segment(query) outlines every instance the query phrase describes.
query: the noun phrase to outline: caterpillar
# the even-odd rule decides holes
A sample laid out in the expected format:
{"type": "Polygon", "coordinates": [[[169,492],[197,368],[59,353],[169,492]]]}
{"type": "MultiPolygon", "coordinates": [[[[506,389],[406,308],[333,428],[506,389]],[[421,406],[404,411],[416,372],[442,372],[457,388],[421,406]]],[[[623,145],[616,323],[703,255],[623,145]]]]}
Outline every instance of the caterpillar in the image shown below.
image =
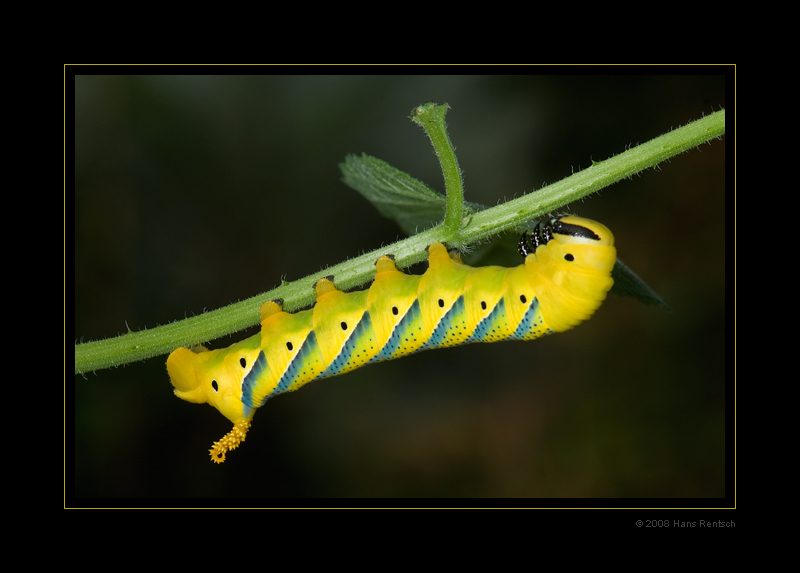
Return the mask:
{"type": "Polygon", "coordinates": [[[332,275],[315,282],[316,303],[313,308],[293,313],[283,312],[281,299],[266,302],[260,307],[261,332],[227,348],[210,351],[204,347],[178,348],[168,356],[167,368],[176,395],[186,401],[211,404],[235,425],[233,429],[209,450],[214,463],[223,463],[227,452],[236,448],[245,438],[256,410],[273,396],[296,390],[311,381],[342,374],[368,364],[398,358],[418,351],[470,343],[509,340],[530,340],[555,332],[565,331],[588,319],[600,305],[614,282],[610,275],[617,256],[612,233],[601,223],[575,216],[553,217],[522,236],[517,247],[525,262],[514,268],[491,266],[473,268],[463,263],[456,251],[450,252],[440,242],[428,246],[428,268],[423,275],[409,275],[398,270],[390,254],[377,259],[375,279],[368,289],[346,293],[335,288],[332,275]]]}

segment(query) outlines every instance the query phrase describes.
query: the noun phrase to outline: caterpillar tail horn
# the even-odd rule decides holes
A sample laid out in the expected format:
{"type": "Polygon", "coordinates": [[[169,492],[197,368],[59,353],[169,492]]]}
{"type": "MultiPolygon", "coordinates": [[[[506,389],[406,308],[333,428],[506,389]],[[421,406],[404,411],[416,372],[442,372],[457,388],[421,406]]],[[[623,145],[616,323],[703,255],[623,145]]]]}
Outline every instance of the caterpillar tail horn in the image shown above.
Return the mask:
{"type": "Polygon", "coordinates": [[[211,458],[214,462],[219,464],[224,462],[228,451],[236,449],[245,439],[251,424],[251,419],[245,419],[237,421],[232,430],[220,440],[214,443],[210,451],[211,458]]]}

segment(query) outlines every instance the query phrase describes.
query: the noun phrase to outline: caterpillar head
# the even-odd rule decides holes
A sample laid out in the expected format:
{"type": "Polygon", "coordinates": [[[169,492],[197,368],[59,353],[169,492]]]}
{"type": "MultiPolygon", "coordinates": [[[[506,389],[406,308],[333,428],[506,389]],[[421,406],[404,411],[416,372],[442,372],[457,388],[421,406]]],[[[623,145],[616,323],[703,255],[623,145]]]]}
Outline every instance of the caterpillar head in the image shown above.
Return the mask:
{"type": "Polygon", "coordinates": [[[209,403],[217,409],[227,418],[235,423],[243,419],[251,419],[255,410],[242,404],[242,381],[257,359],[260,351],[260,334],[224,349],[210,351],[200,345],[191,350],[181,347],[170,354],[167,361],[167,368],[176,396],[193,403],[209,403]]]}
{"type": "Polygon", "coordinates": [[[520,252],[526,255],[526,266],[529,280],[537,293],[542,293],[540,300],[543,315],[549,327],[555,331],[564,331],[589,318],[600,305],[613,284],[611,272],[616,261],[616,252],[613,234],[606,226],[598,222],[573,216],[558,217],[537,226],[530,240],[524,235],[520,242],[520,252]]]}

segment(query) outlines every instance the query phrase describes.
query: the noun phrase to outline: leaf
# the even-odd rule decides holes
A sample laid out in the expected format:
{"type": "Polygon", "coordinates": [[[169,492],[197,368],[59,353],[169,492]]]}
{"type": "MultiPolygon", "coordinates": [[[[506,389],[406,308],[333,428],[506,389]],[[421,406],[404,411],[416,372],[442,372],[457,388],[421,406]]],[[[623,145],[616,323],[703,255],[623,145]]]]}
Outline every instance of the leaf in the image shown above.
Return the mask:
{"type": "MultiPolygon", "coordinates": [[[[342,182],[357,191],[375,206],[382,215],[395,221],[406,234],[413,235],[438,223],[443,219],[445,210],[445,198],[440,194],[419,180],[379,159],[362,153],[361,157],[349,154],[340,166],[343,175],[342,182]]],[[[483,206],[471,203],[466,203],[465,214],[483,210],[483,206]]]]}
{"type": "Polygon", "coordinates": [[[610,292],[622,296],[627,296],[635,299],[647,305],[660,307],[664,310],[671,312],[669,305],[652,289],[639,277],[631,270],[618,258],[612,272],[612,276],[614,280],[614,284],[610,292]]]}

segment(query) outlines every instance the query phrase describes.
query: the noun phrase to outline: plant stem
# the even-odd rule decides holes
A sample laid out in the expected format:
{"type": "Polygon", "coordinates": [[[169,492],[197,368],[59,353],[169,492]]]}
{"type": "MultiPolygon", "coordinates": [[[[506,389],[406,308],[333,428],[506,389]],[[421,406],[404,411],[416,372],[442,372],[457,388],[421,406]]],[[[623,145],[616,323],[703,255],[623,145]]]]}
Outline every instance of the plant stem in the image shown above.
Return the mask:
{"type": "Polygon", "coordinates": [[[446,196],[446,210],[443,224],[444,230],[454,237],[460,228],[463,216],[463,184],[460,170],[453,146],[448,135],[445,120],[445,116],[449,108],[447,104],[440,105],[432,103],[426,103],[415,108],[410,119],[422,127],[431,141],[443,172],[446,196]]]}
{"type": "MultiPolygon", "coordinates": [[[[448,138],[449,152],[437,149],[437,156],[446,158],[442,165],[447,191],[447,216],[443,224],[416,235],[259,295],[214,311],[148,330],[128,333],[117,337],[75,345],[75,373],[83,373],[124,364],[168,353],[182,345],[189,346],[224,336],[259,323],[259,306],[267,300],[284,299],[284,309],[290,312],[313,303],[313,283],[323,276],[334,274],[337,287],[345,290],[362,285],[373,278],[375,261],[382,254],[393,253],[398,267],[402,268],[427,258],[425,248],[433,242],[469,244],[518,226],[681,153],[725,134],[725,114],[723,110],[691,123],[590,167],[554,184],[509,202],[474,214],[465,227],[460,229],[462,194],[460,172],[448,138]],[[450,204],[451,196],[458,197],[458,208],[450,204]]],[[[444,129],[444,110],[437,111],[441,128],[425,132],[447,135],[444,129]]]]}
{"type": "Polygon", "coordinates": [[[594,162],[591,166],[547,187],[497,206],[474,214],[467,227],[458,232],[465,243],[477,242],[497,234],[498,226],[504,230],[519,226],[526,222],[539,217],[656,165],[665,160],[719,137],[725,133],[725,111],[723,110],[688,124],[603,161],[594,162]]]}

